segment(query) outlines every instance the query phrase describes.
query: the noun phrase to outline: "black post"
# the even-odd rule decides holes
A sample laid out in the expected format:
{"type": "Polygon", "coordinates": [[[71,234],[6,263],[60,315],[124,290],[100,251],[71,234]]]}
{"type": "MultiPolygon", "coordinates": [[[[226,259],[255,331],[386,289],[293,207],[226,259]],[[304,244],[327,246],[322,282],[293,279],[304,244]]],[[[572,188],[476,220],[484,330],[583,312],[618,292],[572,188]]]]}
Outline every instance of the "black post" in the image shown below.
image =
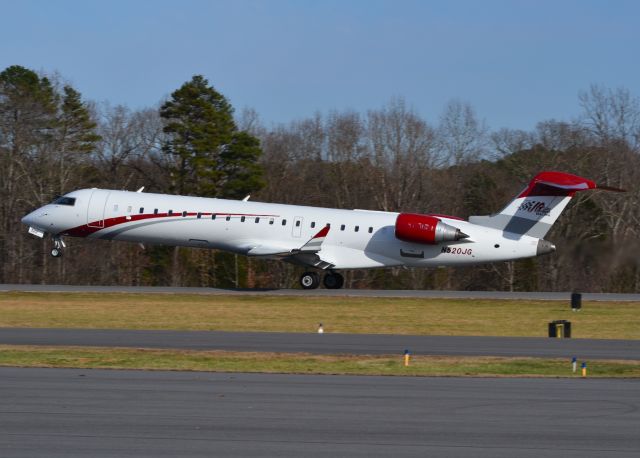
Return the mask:
{"type": "Polygon", "coordinates": [[[577,310],[581,309],[581,303],[582,297],[581,293],[579,293],[575,292],[571,294],[571,307],[573,311],[577,311],[577,310]]]}

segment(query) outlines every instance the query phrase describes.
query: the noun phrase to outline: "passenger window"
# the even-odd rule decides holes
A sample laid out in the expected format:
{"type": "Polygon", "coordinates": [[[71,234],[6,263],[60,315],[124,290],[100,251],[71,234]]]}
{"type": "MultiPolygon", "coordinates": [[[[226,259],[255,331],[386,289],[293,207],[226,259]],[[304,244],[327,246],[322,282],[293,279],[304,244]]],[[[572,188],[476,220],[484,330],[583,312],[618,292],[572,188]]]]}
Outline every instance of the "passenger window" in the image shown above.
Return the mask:
{"type": "Polygon", "coordinates": [[[144,207],[140,207],[139,212],[141,214],[145,213],[144,212],[144,207]]]}
{"type": "Polygon", "coordinates": [[[373,227],[369,227],[368,232],[371,233],[373,232],[373,227]]]}
{"type": "Polygon", "coordinates": [[[274,218],[270,218],[269,220],[269,224],[272,225],[274,224],[274,218]]]}
{"type": "Polygon", "coordinates": [[[226,219],[226,221],[230,221],[231,217],[229,216],[227,216],[226,219]]]}
{"type": "Polygon", "coordinates": [[[285,226],[286,224],[286,219],[283,219],[282,221],[282,225],[285,226]]]}
{"type": "Polygon", "coordinates": [[[326,225],[327,228],[330,228],[331,226],[330,222],[329,224],[328,222],[326,225]]]}
{"type": "Polygon", "coordinates": [[[257,217],[255,219],[255,223],[259,223],[260,219],[261,218],[257,217]]]}
{"type": "Polygon", "coordinates": [[[241,222],[244,222],[245,220],[245,216],[242,216],[241,218],[241,222]]]}
{"type": "Polygon", "coordinates": [[[354,232],[358,232],[359,230],[359,226],[355,226],[354,230],[356,231],[354,232]]]}
{"type": "Polygon", "coordinates": [[[295,227],[300,227],[301,222],[299,221],[301,220],[297,220],[295,225],[297,226],[295,227]]]}
{"type": "Polygon", "coordinates": [[[216,214],[214,213],[212,213],[212,220],[215,220],[216,218],[216,214]]]}
{"type": "Polygon", "coordinates": [[[187,211],[183,211],[182,213],[182,217],[186,217],[187,215],[187,211]]]}
{"type": "Polygon", "coordinates": [[[172,210],[168,210],[168,216],[172,216],[173,212],[172,210]]]}
{"type": "Polygon", "coordinates": [[[315,228],[315,222],[311,222],[311,228],[315,228]]]}
{"type": "Polygon", "coordinates": [[[340,226],[340,230],[343,231],[345,230],[345,225],[344,224],[340,226]]]}
{"type": "Polygon", "coordinates": [[[201,211],[200,213],[199,211],[197,214],[197,219],[200,219],[202,215],[201,211]]]}
{"type": "Polygon", "coordinates": [[[154,209],[154,214],[156,214],[157,216],[158,212],[158,209],[156,209],[158,208],[154,209]]]}

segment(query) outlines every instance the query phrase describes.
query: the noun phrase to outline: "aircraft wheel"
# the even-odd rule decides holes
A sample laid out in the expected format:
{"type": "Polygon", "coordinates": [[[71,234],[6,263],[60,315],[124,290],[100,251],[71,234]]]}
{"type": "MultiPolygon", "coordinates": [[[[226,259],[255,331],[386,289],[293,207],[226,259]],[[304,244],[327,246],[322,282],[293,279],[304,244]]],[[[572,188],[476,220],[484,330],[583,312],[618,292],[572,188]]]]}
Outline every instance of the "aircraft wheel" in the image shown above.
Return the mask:
{"type": "Polygon", "coordinates": [[[324,286],[328,289],[341,289],[344,283],[344,278],[341,274],[337,273],[327,273],[324,277],[323,282],[324,286]]]}
{"type": "Polygon", "coordinates": [[[57,248],[53,248],[51,251],[51,256],[56,257],[61,257],[62,255],[62,250],[61,250],[57,248]]]}
{"type": "Polygon", "coordinates": [[[303,289],[317,289],[320,284],[320,278],[318,274],[314,272],[305,272],[300,278],[300,284],[303,289]]]}

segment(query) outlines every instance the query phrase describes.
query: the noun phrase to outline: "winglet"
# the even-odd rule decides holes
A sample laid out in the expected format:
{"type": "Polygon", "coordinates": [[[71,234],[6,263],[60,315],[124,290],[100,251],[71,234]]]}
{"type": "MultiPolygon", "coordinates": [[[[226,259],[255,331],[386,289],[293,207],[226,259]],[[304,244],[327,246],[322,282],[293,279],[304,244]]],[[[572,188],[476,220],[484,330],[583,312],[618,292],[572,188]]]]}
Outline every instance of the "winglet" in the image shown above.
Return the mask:
{"type": "Polygon", "coordinates": [[[300,248],[300,252],[316,252],[320,251],[322,243],[323,243],[330,229],[330,226],[325,226],[313,237],[304,245],[300,248]]]}

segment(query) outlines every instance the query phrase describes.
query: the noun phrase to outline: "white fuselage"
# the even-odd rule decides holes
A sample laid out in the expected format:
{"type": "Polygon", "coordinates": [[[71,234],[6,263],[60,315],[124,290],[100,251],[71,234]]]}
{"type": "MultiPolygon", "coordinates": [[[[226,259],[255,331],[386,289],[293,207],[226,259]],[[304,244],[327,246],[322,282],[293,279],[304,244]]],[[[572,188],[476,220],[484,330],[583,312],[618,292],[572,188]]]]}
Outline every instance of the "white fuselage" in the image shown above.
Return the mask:
{"type": "Polygon", "coordinates": [[[48,204],[26,216],[23,220],[28,225],[55,236],[71,236],[156,244],[219,249],[249,255],[279,251],[285,252],[299,249],[329,223],[330,229],[318,253],[322,259],[336,269],[367,268],[401,266],[427,266],[468,264],[509,260],[535,256],[539,239],[525,235],[516,235],[450,217],[438,216],[440,220],[459,229],[470,237],[462,240],[431,245],[406,242],[396,238],[394,230],[398,213],[360,210],[346,210],[219,199],[96,189],[83,189],[64,195],[74,200],[73,205],[48,204]]]}

